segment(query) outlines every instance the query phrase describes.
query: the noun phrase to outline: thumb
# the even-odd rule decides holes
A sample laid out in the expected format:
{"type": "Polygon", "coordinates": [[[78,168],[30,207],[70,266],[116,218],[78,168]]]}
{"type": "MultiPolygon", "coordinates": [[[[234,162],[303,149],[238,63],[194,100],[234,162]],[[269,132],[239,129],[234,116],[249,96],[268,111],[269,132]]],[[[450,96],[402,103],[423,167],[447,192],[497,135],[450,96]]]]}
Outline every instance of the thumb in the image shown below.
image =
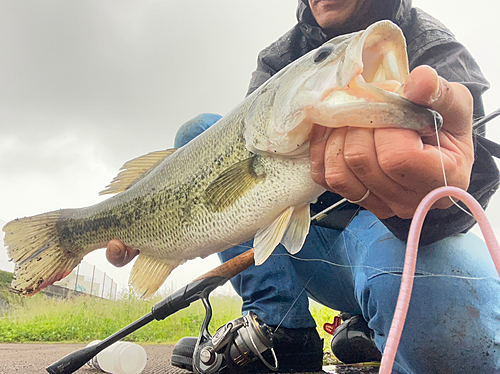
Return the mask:
{"type": "Polygon", "coordinates": [[[434,103],[441,98],[442,90],[440,78],[435,70],[429,66],[423,65],[414,69],[407,77],[404,87],[404,96],[409,100],[417,104],[430,107],[434,103]]]}
{"type": "Polygon", "coordinates": [[[449,82],[443,78],[438,76],[437,72],[429,66],[422,65],[414,69],[407,78],[405,83],[404,92],[405,97],[414,103],[426,106],[440,113],[443,118],[443,129],[451,133],[455,136],[468,136],[471,131],[473,108],[473,101],[472,96],[467,88],[463,85],[459,83],[449,82]]]}

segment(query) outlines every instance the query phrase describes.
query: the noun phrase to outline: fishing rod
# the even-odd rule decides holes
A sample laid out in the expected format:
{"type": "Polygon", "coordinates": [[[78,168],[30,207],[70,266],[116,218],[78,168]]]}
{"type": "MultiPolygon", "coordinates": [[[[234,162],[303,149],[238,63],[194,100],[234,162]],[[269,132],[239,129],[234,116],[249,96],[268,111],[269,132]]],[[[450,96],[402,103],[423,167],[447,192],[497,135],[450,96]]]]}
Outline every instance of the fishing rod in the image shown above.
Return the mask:
{"type": "Polygon", "coordinates": [[[187,307],[193,302],[201,298],[204,303],[208,302],[208,296],[211,291],[224,284],[233,277],[254,264],[254,249],[250,249],[242,254],[228,261],[197,278],[186,286],[178,290],[153,306],[151,312],[140,318],[126,327],[93,346],[87,347],[69,354],[46,368],[47,372],[51,374],[69,374],[73,373],[84,365],[100,352],[109,346],[154,320],[162,320],[176,312],[187,307]]]}
{"type": "MultiPolygon", "coordinates": [[[[486,138],[485,136],[480,134],[476,134],[482,145],[482,146],[486,148],[491,155],[497,158],[500,158],[500,144],[496,143],[496,142],[486,138]]],[[[500,108],[477,120],[473,125],[473,132],[479,132],[482,127],[488,122],[497,117],[500,116],[500,108]]]]}
{"type": "Polygon", "coordinates": [[[500,108],[492,112],[478,120],[473,124],[473,130],[475,130],[479,129],[479,127],[484,125],[491,120],[499,116],[500,114],[500,108]]]}

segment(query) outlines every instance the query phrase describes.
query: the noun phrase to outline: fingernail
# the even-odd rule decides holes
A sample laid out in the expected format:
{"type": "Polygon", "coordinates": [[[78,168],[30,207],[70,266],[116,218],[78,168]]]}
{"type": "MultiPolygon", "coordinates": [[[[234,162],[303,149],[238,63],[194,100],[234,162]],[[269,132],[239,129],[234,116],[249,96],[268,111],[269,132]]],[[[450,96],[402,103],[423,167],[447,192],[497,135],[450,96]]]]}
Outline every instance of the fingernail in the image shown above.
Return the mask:
{"type": "Polygon", "coordinates": [[[432,69],[432,70],[435,74],[436,83],[434,92],[431,93],[429,100],[430,101],[429,103],[431,104],[438,100],[441,94],[441,81],[436,71],[437,70],[432,69]]]}

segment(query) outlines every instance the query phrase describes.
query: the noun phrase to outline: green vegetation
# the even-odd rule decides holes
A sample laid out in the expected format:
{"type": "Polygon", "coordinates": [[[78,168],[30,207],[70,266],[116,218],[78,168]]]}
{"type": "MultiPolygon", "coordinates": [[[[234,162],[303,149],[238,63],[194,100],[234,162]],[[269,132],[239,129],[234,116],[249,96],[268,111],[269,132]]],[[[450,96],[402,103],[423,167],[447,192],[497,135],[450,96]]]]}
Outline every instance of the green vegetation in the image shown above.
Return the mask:
{"type": "MultiPolygon", "coordinates": [[[[4,288],[0,287],[0,342],[86,342],[103,339],[149,312],[154,304],[162,299],[157,297],[150,301],[143,301],[131,296],[124,296],[117,301],[113,301],[91,297],[79,297],[61,300],[48,298],[41,293],[29,298],[24,298],[10,293],[4,288]]],[[[163,321],[155,321],[128,336],[125,340],[140,342],[163,343],[174,343],[184,336],[198,336],[205,313],[202,303],[198,300],[189,307],[174,314],[163,321]]],[[[213,315],[210,327],[211,333],[229,320],[240,317],[241,300],[236,297],[224,296],[212,296],[213,315]]],[[[314,303],[311,309],[318,323],[320,333],[325,339],[325,345],[330,345],[328,335],[321,329],[323,323],[332,321],[336,312],[314,303]]]]}
{"type": "Polygon", "coordinates": [[[5,286],[10,285],[13,279],[13,273],[8,272],[0,270],[0,286],[5,286]]]}
{"type": "MultiPolygon", "coordinates": [[[[22,298],[4,291],[0,291],[0,299],[4,299],[9,305],[0,316],[0,342],[85,342],[104,338],[108,336],[149,312],[151,308],[160,298],[145,302],[134,297],[125,297],[117,301],[111,301],[104,299],[89,297],[83,297],[61,300],[48,298],[41,293],[29,298],[22,298]]],[[[124,340],[132,341],[173,343],[184,336],[198,336],[204,314],[204,309],[201,302],[195,302],[188,308],[169,317],[163,321],[153,322],[132,334],[124,340]]],[[[240,302],[237,298],[225,297],[213,297],[214,313],[211,325],[214,329],[239,315],[240,302]]]]}

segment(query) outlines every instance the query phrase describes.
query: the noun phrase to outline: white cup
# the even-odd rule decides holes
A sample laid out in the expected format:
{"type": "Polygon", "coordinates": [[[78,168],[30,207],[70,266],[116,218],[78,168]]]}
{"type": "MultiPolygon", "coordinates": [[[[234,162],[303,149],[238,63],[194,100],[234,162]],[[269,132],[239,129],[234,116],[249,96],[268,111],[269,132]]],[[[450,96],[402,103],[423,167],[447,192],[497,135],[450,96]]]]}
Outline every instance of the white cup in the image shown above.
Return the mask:
{"type": "MultiPolygon", "coordinates": [[[[147,355],[144,348],[134,343],[119,341],[106,348],[95,356],[88,364],[90,367],[100,369],[108,373],[117,374],[139,374],[144,370],[147,360],[147,355]]],[[[101,341],[92,341],[87,347],[98,343],[101,341]]]]}

